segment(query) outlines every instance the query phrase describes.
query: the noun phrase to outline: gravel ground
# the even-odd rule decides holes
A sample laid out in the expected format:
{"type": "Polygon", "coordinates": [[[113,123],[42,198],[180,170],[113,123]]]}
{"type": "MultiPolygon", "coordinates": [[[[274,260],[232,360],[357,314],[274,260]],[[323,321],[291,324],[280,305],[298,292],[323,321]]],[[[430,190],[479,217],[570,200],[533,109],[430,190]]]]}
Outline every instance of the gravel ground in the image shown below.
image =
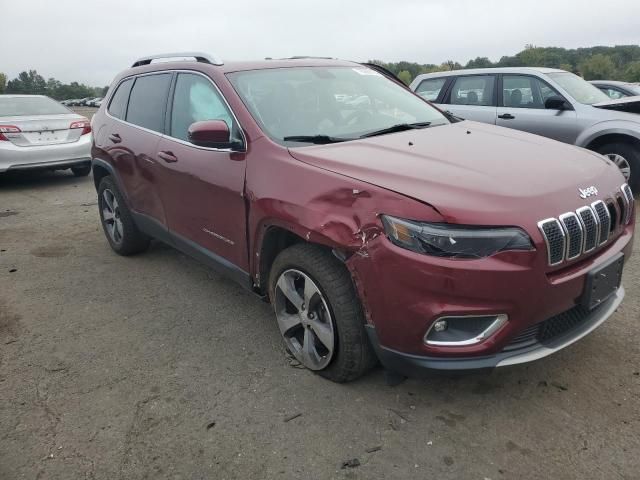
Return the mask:
{"type": "Polygon", "coordinates": [[[593,334],[558,354],[529,365],[499,370],[492,374],[409,380],[396,387],[386,386],[381,369],[354,383],[339,386],[298,368],[287,359],[270,307],[239,287],[170,248],[157,243],[144,255],[124,259],[111,252],[100,228],[92,179],[59,172],[0,177],[0,479],[301,479],[551,479],[638,479],[640,470],[640,255],[637,251],[624,272],[627,297],[619,311],[593,334]]]}

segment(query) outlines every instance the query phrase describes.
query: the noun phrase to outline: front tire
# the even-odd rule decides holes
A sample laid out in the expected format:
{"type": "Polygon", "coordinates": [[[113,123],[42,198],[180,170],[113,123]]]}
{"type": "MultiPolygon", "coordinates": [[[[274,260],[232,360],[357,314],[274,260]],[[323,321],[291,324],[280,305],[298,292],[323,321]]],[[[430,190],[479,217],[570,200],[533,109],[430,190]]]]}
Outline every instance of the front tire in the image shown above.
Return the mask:
{"type": "Polygon", "coordinates": [[[597,149],[598,153],[604,155],[616,164],[623,174],[627,182],[632,189],[634,193],[638,193],[640,189],[640,149],[628,143],[610,143],[602,146],[597,149]]]}
{"type": "Polygon", "coordinates": [[[375,365],[377,360],[366,334],[363,311],[349,273],[337,258],[324,248],[309,244],[297,244],[282,251],[274,261],[269,278],[269,297],[275,311],[280,330],[287,348],[302,365],[326,378],[339,383],[355,380],[363,375],[375,365]]]}
{"type": "Polygon", "coordinates": [[[136,254],[145,251],[149,246],[150,242],[150,238],[138,229],[120,191],[113,180],[111,176],[106,176],[101,180],[98,190],[98,203],[100,218],[105,235],[112,249],[120,255],[126,256],[136,254]]]}

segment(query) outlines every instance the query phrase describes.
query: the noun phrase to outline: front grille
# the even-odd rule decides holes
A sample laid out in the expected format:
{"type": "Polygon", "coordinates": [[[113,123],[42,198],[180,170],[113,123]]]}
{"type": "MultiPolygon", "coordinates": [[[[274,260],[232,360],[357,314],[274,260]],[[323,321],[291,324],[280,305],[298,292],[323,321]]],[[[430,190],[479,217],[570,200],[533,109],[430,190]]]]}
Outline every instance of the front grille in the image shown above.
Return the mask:
{"type": "Polygon", "coordinates": [[[548,265],[553,266],[558,265],[565,260],[572,260],[592,251],[607,242],[611,234],[621,226],[627,225],[631,220],[634,205],[631,190],[628,185],[624,184],[613,198],[606,199],[606,203],[601,200],[595,201],[589,206],[580,207],[576,212],[563,213],[556,218],[550,218],[537,223],[547,246],[548,265]]]}
{"type": "Polygon", "coordinates": [[[586,308],[580,305],[577,305],[571,309],[537,324],[528,327],[515,336],[503,350],[508,351],[526,347],[538,343],[545,343],[565,334],[580,326],[585,320],[591,312],[586,308]]]}

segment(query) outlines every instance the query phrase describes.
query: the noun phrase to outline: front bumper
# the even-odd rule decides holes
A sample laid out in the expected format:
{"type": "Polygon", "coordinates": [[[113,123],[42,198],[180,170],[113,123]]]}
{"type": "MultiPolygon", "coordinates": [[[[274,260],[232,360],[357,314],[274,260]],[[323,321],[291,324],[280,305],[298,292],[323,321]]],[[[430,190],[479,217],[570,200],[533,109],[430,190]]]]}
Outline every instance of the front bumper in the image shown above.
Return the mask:
{"type": "Polygon", "coordinates": [[[582,303],[588,272],[609,262],[623,251],[626,261],[632,253],[634,222],[630,223],[604,246],[592,254],[554,268],[547,267],[546,253],[541,249],[529,252],[503,252],[487,258],[472,260],[453,260],[422,255],[396,247],[382,235],[369,242],[365,254],[352,255],[347,262],[366,314],[368,332],[382,362],[392,370],[408,372],[413,376],[421,369],[454,370],[475,370],[531,361],[553,353],[586,335],[610,316],[622,299],[624,292],[622,288],[607,301],[608,309],[601,306],[592,312],[584,311],[579,325],[555,338],[544,338],[545,342],[521,348],[517,340],[524,332],[558,316],[570,313],[582,303]],[[476,316],[506,314],[509,320],[495,333],[479,343],[461,346],[426,345],[423,339],[435,320],[445,316],[476,316]]]}
{"type": "Polygon", "coordinates": [[[625,294],[625,289],[621,286],[614,295],[594,310],[577,326],[564,334],[554,338],[547,342],[539,342],[520,349],[503,351],[489,356],[452,358],[413,355],[400,352],[381,346],[378,340],[375,329],[372,325],[367,325],[367,332],[371,343],[384,367],[393,372],[410,377],[418,377],[426,375],[430,371],[470,371],[489,370],[499,367],[525,363],[540,359],[552,354],[572,344],[592,332],[612,315],[621,303],[625,294]]]}
{"type": "Polygon", "coordinates": [[[78,141],[74,142],[59,144],[36,146],[17,146],[8,141],[4,141],[0,142],[0,172],[12,170],[17,170],[47,168],[68,168],[81,163],[90,162],[91,158],[91,135],[83,135],[78,141]]]}

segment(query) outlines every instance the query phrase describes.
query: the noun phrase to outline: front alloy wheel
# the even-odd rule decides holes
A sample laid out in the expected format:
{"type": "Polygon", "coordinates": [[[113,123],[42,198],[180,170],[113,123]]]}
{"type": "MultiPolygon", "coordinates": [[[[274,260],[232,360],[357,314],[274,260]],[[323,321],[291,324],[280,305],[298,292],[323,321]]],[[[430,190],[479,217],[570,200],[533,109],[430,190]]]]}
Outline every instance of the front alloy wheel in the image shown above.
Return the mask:
{"type": "Polygon", "coordinates": [[[324,369],[331,361],[334,353],[335,343],[334,323],[326,301],[320,289],[309,276],[297,269],[289,269],[281,273],[276,283],[274,303],[278,325],[286,345],[295,358],[307,368],[316,371],[324,369]]]}
{"type": "Polygon", "coordinates": [[[631,173],[631,168],[629,163],[625,157],[619,154],[615,153],[609,153],[604,155],[615,164],[620,170],[624,177],[626,181],[630,181],[629,180],[631,173]]]}

